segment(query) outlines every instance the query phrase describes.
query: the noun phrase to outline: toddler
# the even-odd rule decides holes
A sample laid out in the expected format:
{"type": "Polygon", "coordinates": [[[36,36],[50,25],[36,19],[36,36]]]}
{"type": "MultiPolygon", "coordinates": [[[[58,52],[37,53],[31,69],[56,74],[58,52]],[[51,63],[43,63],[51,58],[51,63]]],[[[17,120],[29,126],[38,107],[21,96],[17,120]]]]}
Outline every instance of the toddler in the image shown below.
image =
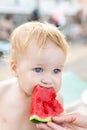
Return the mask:
{"type": "MultiPolygon", "coordinates": [[[[16,28],[13,32],[11,36],[11,42],[12,46],[11,53],[11,61],[10,63],[14,78],[5,81],[1,81],[0,84],[0,130],[37,130],[36,124],[29,121],[29,113],[31,100],[32,92],[35,86],[38,85],[49,88],[50,87],[54,87],[56,93],[60,93],[59,92],[61,87],[61,81],[62,73],[67,56],[68,49],[68,45],[64,37],[58,29],[54,26],[50,24],[45,23],[35,22],[32,21],[24,24],[16,28]]],[[[61,103],[61,98],[58,94],[58,99],[61,103]]]]}

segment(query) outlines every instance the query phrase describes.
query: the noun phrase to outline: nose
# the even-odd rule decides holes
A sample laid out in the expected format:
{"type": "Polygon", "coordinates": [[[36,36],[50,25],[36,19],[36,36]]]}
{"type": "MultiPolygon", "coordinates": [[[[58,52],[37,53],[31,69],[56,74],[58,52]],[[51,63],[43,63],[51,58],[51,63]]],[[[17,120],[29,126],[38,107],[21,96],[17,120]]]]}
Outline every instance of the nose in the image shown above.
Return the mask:
{"type": "Polygon", "coordinates": [[[41,83],[43,86],[45,85],[46,86],[53,86],[53,80],[51,76],[46,76],[46,74],[43,78],[42,76],[41,83]]]}

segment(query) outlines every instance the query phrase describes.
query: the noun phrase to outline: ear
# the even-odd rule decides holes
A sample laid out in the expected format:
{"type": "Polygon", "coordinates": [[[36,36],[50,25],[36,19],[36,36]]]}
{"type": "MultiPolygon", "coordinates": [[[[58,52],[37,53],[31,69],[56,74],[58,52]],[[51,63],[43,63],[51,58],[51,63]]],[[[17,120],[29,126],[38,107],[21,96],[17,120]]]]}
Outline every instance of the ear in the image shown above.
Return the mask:
{"type": "Polygon", "coordinates": [[[17,77],[17,63],[13,61],[11,61],[10,65],[12,72],[13,75],[17,77]]]}

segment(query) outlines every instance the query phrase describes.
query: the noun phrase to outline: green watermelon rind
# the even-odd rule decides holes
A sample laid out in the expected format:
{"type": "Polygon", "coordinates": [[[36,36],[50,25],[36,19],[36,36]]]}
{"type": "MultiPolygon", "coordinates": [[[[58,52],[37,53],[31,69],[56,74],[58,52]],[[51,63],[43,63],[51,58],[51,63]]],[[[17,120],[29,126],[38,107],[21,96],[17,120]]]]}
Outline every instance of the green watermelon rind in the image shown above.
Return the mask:
{"type": "Polygon", "coordinates": [[[35,123],[38,123],[43,122],[41,123],[51,122],[52,121],[51,117],[44,118],[44,119],[37,116],[38,115],[34,115],[30,117],[29,120],[35,123]]]}

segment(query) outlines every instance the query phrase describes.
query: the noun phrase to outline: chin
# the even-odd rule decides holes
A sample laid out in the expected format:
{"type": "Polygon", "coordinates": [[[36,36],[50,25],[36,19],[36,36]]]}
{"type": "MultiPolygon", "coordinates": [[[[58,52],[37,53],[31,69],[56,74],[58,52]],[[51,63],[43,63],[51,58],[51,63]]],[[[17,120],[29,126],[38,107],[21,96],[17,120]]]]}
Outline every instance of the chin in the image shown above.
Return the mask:
{"type": "Polygon", "coordinates": [[[32,94],[28,91],[24,91],[25,96],[27,97],[31,97],[32,94]]]}

